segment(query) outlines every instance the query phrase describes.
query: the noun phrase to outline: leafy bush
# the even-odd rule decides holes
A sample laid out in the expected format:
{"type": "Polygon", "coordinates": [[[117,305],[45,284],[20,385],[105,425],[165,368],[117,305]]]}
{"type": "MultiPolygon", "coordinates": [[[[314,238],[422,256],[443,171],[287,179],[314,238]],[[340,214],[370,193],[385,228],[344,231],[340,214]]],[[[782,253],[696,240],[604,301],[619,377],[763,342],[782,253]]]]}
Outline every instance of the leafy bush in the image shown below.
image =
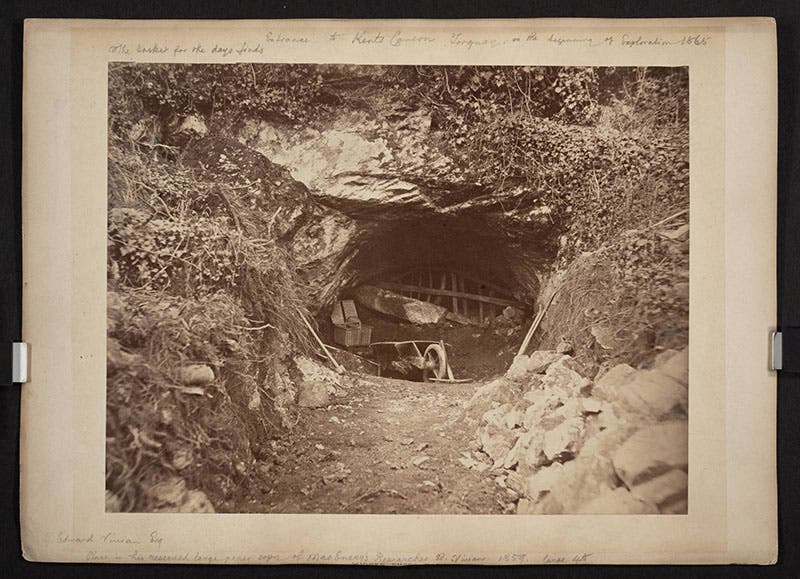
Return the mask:
{"type": "Polygon", "coordinates": [[[182,115],[199,114],[209,119],[225,116],[228,120],[242,114],[257,116],[268,114],[280,114],[291,120],[304,122],[314,108],[311,104],[320,92],[322,78],[314,67],[306,65],[245,63],[220,65],[210,64],[165,64],[111,63],[109,73],[109,115],[111,132],[125,135],[145,113],[156,115],[165,126],[174,123],[182,115]]]}
{"type": "Polygon", "coordinates": [[[648,364],[659,351],[668,348],[680,349],[688,344],[688,292],[689,270],[688,241],[676,242],[663,238],[656,230],[629,230],[603,244],[597,251],[579,256],[551,283],[550,291],[559,287],[558,293],[542,322],[536,349],[553,349],[564,336],[574,345],[576,358],[588,369],[602,363],[648,364]]]}

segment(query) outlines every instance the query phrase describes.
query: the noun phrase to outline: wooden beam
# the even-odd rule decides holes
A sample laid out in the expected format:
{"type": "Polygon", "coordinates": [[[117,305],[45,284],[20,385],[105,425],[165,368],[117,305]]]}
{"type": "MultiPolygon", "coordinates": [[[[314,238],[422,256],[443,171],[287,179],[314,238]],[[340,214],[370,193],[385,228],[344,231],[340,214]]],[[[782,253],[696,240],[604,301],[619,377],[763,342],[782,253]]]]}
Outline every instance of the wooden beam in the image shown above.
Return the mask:
{"type": "MultiPolygon", "coordinates": [[[[432,295],[453,297],[455,303],[457,303],[457,298],[467,299],[505,307],[508,306],[518,307],[520,303],[514,301],[464,292],[449,290],[426,288],[426,291],[432,295]]],[[[392,291],[398,292],[417,290],[416,286],[404,284],[388,282],[381,282],[376,286],[392,291]]]]}

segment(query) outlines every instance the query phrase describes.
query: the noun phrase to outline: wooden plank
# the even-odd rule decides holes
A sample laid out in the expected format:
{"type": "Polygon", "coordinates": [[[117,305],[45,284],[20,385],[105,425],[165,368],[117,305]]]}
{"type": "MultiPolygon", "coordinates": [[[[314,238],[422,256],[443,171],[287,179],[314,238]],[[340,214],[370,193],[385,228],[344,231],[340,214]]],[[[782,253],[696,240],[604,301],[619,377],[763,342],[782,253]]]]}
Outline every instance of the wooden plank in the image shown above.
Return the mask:
{"type": "Polygon", "coordinates": [[[538,327],[546,312],[560,288],[557,288],[550,296],[543,307],[540,310],[527,333],[525,338],[518,351],[517,356],[522,355],[526,351],[534,333],[538,327]]]}
{"type": "Polygon", "coordinates": [[[337,325],[343,326],[345,322],[345,319],[342,308],[342,302],[336,302],[333,307],[331,313],[331,320],[332,324],[337,325]]]}
{"type": "MultiPolygon", "coordinates": [[[[426,290],[433,295],[446,296],[451,296],[454,300],[454,304],[458,303],[457,298],[467,299],[505,307],[508,306],[518,307],[521,303],[514,301],[464,292],[449,290],[431,289],[426,290]]],[[[410,285],[388,282],[382,282],[377,287],[397,292],[408,291],[416,288],[410,285]]]]}
{"type": "MultiPolygon", "coordinates": [[[[447,273],[442,270],[441,277],[440,290],[445,290],[446,288],[447,273]]],[[[437,300],[438,305],[443,305],[445,298],[444,296],[438,295],[437,300]]]]}

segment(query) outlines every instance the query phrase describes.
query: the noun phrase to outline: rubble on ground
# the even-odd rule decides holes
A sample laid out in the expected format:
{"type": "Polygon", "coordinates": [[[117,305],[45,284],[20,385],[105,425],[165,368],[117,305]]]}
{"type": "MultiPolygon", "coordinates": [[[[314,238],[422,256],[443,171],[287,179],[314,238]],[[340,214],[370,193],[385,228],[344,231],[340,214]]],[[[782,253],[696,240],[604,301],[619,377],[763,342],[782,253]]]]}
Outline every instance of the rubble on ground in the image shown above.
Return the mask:
{"type": "Polygon", "coordinates": [[[662,351],[651,367],[637,369],[622,363],[607,369],[591,380],[580,373],[581,367],[571,356],[554,351],[537,351],[528,356],[517,356],[506,374],[477,390],[465,409],[465,419],[477,422],[476,449],[486,462],[467,456],[460,462],[469,469],[482,465],[516,500],[516,513],[523,514],[591,513],[645,514],[654,513],[687,513],[688,482],[688,351],[662,351]]]}

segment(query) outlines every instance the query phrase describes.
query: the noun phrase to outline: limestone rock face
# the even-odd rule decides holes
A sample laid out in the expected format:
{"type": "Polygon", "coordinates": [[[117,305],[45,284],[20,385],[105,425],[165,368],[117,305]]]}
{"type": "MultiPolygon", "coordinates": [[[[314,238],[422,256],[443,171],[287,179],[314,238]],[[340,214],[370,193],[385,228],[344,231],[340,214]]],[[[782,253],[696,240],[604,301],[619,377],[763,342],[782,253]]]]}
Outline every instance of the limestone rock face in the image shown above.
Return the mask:
{"type": "Polygon", "coordinates": [[[516,204],[514,210],[505,209],[504,203],[525,196],[525,191],[512,187],[500,188],[486,184],[465,181],[451,158],[438,146],[431,133],[430,114],[425,110],[406,110],[400,111],[343,111],[325,126],[317,128],[297,128],[256,119],[245,121],[239,140],[276,163],[288,168],[293,178],[303,183],[326,205],[334,207],[351,216],[373,219],[399,219],[460,213],[488,212],[503,228],[551,229],[550,208],[542,204],[533,206],[516,204]]]}

